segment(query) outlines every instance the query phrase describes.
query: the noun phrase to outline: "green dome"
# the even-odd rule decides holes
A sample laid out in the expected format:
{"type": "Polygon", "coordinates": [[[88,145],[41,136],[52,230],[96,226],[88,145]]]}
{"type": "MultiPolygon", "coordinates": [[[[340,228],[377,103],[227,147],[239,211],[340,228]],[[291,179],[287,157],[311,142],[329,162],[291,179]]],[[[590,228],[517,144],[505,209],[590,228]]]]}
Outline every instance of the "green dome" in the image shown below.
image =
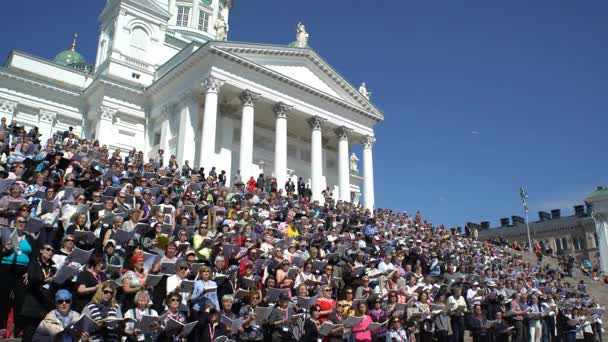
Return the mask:
{"type": "Polygon", "coordinates": [[[600,198],[601,197],[608,196],[608,188],[603,186],[598,186],[595,191],[590,194],[587,198],[588,199],[600,198]]]}
{"type": "Polygon", "coordinates": [[[84,57],[80,54],[74,50],[68,50],[58,53],[53,60],[56,63],[67,66],[78,64],[86,64],[86,61],[84,57]]]}

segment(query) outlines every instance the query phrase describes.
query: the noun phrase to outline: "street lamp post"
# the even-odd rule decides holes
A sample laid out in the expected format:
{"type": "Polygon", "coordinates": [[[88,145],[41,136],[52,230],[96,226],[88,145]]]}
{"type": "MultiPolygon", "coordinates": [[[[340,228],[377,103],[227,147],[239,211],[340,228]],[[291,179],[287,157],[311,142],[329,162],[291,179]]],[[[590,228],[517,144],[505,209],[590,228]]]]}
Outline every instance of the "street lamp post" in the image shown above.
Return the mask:
{"type": "Polygon", "coordinates": [[[526,191],[521,186],[520,188],[520,195],[525,214],[525,218],[527,233],[528,243],[529,247],[529,251],[533,251],[532,243],[530,234],[530,230],[528,218],[528,207],[527,200],[528,196],[526,191]]]}

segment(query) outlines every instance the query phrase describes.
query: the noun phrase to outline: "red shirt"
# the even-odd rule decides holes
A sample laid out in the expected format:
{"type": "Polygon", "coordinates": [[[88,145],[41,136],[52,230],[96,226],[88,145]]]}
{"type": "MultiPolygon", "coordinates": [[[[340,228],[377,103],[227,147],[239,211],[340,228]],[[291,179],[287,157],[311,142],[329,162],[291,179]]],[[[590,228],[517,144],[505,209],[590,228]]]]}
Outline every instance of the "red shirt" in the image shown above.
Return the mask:
{"type": "MultiPolygon", "coordinates": [[[[317,299],[317,305],[318,303],[322,311],[334,310],[333,309],[336,304],[336,301],[332,299],[322,298],[317,299]]],[[[328,320],[329,319],[329,315],[318,318],[320,319],[318,320],[322,323],[328,320]]]]}

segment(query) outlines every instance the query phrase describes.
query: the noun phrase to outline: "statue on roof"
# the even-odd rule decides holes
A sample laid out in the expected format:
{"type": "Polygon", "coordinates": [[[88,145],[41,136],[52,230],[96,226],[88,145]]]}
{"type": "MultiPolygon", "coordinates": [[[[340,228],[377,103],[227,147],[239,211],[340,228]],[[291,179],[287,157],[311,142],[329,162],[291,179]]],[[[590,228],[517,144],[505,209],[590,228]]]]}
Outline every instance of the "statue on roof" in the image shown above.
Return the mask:
{"type": "Polygon", "coordinates": [[[306,48],[308,45],[309,34],[307,32],[304,25],[300,21],[297,26],[296,33],[296,44],[295,46],[299,48],[306,48]]]}
{"type": "Polygon", "coordinates": [[[226,41],[227,39],[227,35],[229,28],[227,23],[222,15],[219,15],[215,22],[214,27],[214,28],[216,32],[216,40],[221,41],[226,41]]]}
{"type": "Polygon", "coordinates": [[[355,153],[352,153],[350,157],[350,171],[351,171],[358,174],[358,172],[359,172],[357,163],[359,160],[355,153]]]}
{"type": "Polygon", "coordinates": [[[371,96],[371,92],[368,92],[366,87],[366,83],[364,82],[362,82],[361,86],[359,88],[359,93],[363,96],[369,100],[371,96]]]}

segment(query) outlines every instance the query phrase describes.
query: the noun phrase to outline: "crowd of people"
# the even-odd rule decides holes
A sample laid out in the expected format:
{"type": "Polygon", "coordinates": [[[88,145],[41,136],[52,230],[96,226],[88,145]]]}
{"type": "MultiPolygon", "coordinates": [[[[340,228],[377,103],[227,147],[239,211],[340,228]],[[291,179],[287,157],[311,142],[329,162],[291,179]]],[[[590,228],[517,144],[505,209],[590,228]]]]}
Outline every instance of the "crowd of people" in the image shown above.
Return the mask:
{"type": "Polygon", "coordinates": [[[0,127],[0,222],[2,234],[2,252],[0,268],[0,332],[2,338],[19,337],[26,341],[313,341],[462,342],[467,333],[476,341],[552,342],[601,341],[603,310],[588,294],[568,282],[559,271],[527,262],[506,246],[480,241],[457,230],[430,224],[417,212],[414,216],[386,209],[367,210],[358,205],[335,200],[330,191],[324,191],[324,202],[311,201],[310,190],[302,184],[279,184],[262,176],[241,181],[239,174],[228,182],[226,172],[178,165],[173,155],[166,166],[162,150],[153,158],[144,158],[143,152],[112,150],[97,141],[77,138],[72,130],[55,133],[49,141],[39,142],[39,133],[2,120],[0,127]]]}

